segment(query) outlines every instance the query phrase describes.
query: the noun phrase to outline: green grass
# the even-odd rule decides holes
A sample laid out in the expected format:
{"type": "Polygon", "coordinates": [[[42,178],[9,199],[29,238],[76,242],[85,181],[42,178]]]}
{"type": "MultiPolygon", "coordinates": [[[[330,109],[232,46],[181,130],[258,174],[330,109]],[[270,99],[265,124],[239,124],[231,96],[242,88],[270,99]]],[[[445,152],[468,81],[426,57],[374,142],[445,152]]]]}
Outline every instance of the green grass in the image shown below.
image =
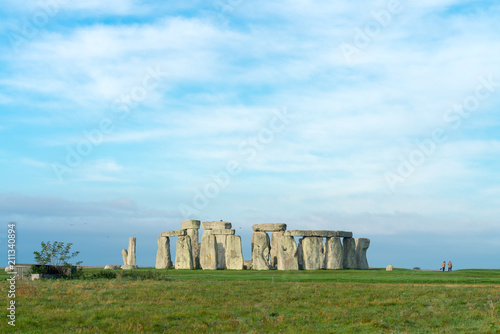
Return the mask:
{"type": "MultiPolygon", "coordinates": [[[[117,333],[140,332],[148,333],[231,332],[235,333],[290,332],[314,333],[359,332],[433,333],[437,332],[500,333],[500,270],[462,270],[451,272],[428,272],[399,269],[389,272],[382,270],[330,270],[285,272],[277,271],[203,271],[138,269],[134,277],[122,277],[119,272],[118,279],[90,278],[101,270],[85,270],[86,280],[51,280],[17,283],[16,296],[17,313],[16,330],[23,333],[117,333]]],[[[7,320],[4,316],[0,326],[0,332],[14,332],[7,325],[7,320]]],[[[2,298],[3,306],[8,304],[6,291],[2,298]]],[[[1,281],[2,290],[7,291],[7,283],[1,281]]]]}

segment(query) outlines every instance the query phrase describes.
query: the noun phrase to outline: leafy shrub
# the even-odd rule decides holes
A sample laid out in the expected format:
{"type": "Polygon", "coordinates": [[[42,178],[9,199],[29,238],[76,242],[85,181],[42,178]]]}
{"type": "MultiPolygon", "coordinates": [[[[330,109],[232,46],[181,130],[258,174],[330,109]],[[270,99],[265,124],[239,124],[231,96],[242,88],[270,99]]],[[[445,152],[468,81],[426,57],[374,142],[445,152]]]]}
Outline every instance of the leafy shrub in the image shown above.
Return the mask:
{"type": "MultiPolygon", "coordinates": [[[[65,277],[72,277],[76,269],[72,264],[67,261],[77,256],[79,252],[70,253],[72,243],[65,244],[64,242],[58,242],[56,241],[52,243],[50,242],[41,242],[41,251],[36,251],[32,253],[36,256],[34,258],[38,265],[32,266],[31,271],[32,273],[45,274],[56,274],[65,277]]],[[[83,261],[79,261],[75,263],[78,265],[83,261]]]]}

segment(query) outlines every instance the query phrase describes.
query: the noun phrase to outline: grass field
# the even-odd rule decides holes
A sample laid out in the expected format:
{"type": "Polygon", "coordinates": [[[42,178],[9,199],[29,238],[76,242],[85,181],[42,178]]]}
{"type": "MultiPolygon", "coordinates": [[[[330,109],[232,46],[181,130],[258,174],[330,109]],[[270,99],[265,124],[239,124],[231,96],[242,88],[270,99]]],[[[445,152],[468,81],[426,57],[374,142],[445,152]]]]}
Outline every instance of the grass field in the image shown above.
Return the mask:
{"type": "MultiPolygon", "coordinates": [[[[401,269],[390,272],[383,270],[330,270],[285,272],[277,271],[206,271],[138,269],[132,275],[113,279],[91,278],[100,274],[98,269],[87,269],[84,273],[86,279],[70,280],[18,281],[16,285],[16,330],[7,324],[8,318],[4,317],[0,327],[0,332],[41,333],[117,333],[141,332],[147,333],[176,332],[180,333],[207,332],[260,333],[264,332],[307,333],[381,332],[410,333],[500,333],[500,270],[462,270],[451,272],[414,271],[401,269]]],[[[0,275],[5,313],[9,300],[7,296],[8,288],[5,275],[0,275]]]]}

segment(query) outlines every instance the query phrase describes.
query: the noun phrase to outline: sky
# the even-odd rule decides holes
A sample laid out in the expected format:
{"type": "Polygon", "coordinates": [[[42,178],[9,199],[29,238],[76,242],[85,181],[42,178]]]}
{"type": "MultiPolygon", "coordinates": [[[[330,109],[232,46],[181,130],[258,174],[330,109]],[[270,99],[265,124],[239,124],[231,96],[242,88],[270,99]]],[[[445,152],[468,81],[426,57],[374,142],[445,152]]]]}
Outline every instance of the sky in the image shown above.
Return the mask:
{"type": "Polygon", "coordinates": [[[251,259],[250,244],[253,223],[287,223],[288,229],[341,230],[372,240],[367,255],[370,266],[438,269],[443,260],[451,260],[456,268],[500,268],[500,29],[500,4],[495,1],[434,0],[410,1],[259,1],[233,0],[172,2],[122,0],[98,1],[43,0],[39,1],[6,1],[0,9],[0,223],[0,238],[7,263],[7,224],[16,222],[16,262],[34,263],[33,254],[43,241],[71,242],[83,265],[122,264],[121,250],[128,247],[128,237],[137,237],[137,265],[154,266],[160,232],[179,229],[182,220],[228,221],[242,238],[244,259],[251,259]]]}

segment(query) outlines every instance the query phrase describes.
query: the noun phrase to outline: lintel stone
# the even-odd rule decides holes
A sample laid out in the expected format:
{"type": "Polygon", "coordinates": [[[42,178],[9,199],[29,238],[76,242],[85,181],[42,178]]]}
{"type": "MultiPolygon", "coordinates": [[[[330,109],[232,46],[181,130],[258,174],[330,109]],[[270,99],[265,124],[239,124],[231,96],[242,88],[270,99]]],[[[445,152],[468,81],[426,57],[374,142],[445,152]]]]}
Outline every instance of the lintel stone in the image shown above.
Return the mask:
{"type": "Polygon", "coordinates": [[[325,230],[290,230],[284,232],[285,237],[286,236],[301,237],[343,237],[352,238],[352,232],[343,231],[325,230]]]}
{"type": "Polygon", "coordinates": [[[199,229],[200,227],[200,221],[198,220],[187,220],[181,222],[181,229],[199,229]]]}
{"type": "Polygon", "coordinates": [[[179,230],[167,231],[161,232],[161,237],[168,237],[185,236],[186,234],[186,230],[182,229],[183,230],[179,230]]]}
{"type": "Polygon", "coordinates": [[[215,221],[211,222],[203,222],[202,224],[202,228],[206,230],[221,229],[231,229],[232,225],[231,223],[222,221],[215,221]]]}
{"type": "Polygon", "coordinates": [[[259,232],[257,231],[268,232],[274,232],[285,231],[287,227],[287,225],[282,223],[267,223],[263,224],[254,224],[252,227],[254,231],[259,232]]]}
{"type": "Polygon", "coordinates": [[[212,235],[233,235],[235,234],[235,230],[233,229],[212,229],[211,232],[212,235]]]}

